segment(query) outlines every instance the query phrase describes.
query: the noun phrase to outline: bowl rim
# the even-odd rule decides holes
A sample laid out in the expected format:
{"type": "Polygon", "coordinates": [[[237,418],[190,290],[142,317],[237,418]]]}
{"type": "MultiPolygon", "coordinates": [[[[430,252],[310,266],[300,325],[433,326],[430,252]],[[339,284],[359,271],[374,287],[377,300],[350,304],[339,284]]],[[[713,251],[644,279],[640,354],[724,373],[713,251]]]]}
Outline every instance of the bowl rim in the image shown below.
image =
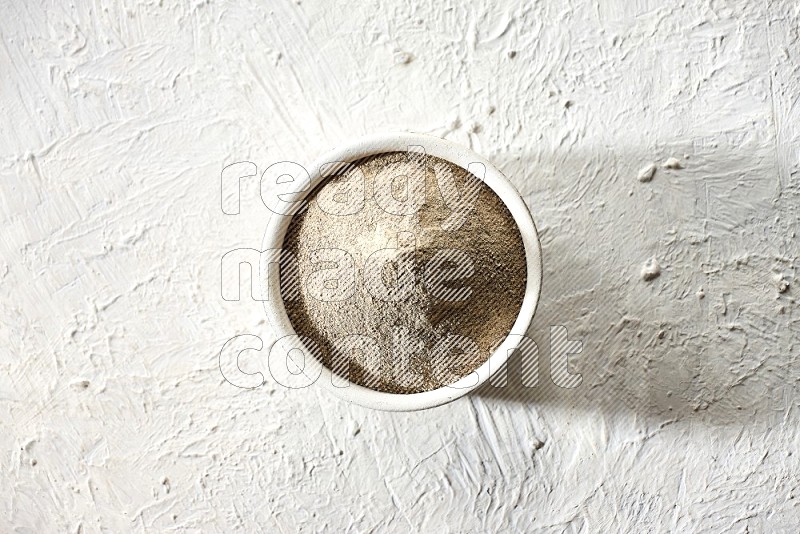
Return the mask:
{"type": "MultiPolygon", "coordinates": [[[[271,211],[262,242],[262,251],[282,248],[286,232],[303,199],[328,177],[321,173],[322,167],[333,162],[351,162],[380,153],[406,151],[411,147],[423,147],[425,154],[443,159],[465,169],[472,163],[481,163],[485,169],[485,175],[479,178],[498,195],[509,210],[520,231],[525,251],[526,265],[526,286],[522,304],[512,328],[495,350],[476,370],[453,383],[426,392],[403,394],[381,392],[349,381],[345,387],[335,385],[334,373],[304,347],[286,342],[284,349],[286,353],[293,348],[303,348],[306,355],[303,373],[308,378],[316,374],[315,383],[320,382],[329,391],[343,400],[369,408],[391,411],[413,411],[436,407],[452,401],[476,389],[505,364],[514,350],[518,348],[532,321],[540,297],[543,271],[541,245],[536,227],[528,207],[515,187],[491,162],[468,148],[429,134],[398,132],[369,135],[352,140],[322,155],[307,169],[311,184],[300,192],[280,195],[284,202],[295,202],[294,209],[283,215],[271,211]]],[[[269,269],[269,265],[263,260],[260,264],[259,283],[264,295],[277,295],[277,297],[263,300],[264,309],[275,340],[269,351],[282,342],[297,335],[290,321],[280,294],[280,279],[278,269],[269,269]]]]}

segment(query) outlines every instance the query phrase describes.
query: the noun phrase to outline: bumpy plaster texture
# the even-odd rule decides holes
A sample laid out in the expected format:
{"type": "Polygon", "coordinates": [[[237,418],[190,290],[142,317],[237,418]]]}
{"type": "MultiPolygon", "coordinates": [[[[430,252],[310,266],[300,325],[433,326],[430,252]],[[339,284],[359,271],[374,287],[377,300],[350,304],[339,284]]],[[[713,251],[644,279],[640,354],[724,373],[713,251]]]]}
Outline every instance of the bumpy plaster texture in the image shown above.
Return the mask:
{"type": "MultiPolygon", "coordinates": [[[[208,530],[327,531],[479,531],[517,529],[551,531],[749,531],[794,529],[800,521],[798,398],[798,207],[800,203],[800,7],[794,2],[528,2],[410,3],[234,2],[5,2],[0,27],[0,483],[0,529],[7,532],[208,530]],[[243,180],[241,210],[235,217],[220,210],[220,169],[235,161],[252,160],[260,173],[273,161],[308,162],[345,139],[377,131],[406,130],[429,132],[472,147],[496,163],[522,192],[541,231],[545,269],[541,304],[529,333],[541,349],[538,383],[513,360],[507,388],[486,387],[449,405],[421,413],[383,413],[343,404],[318,387],[288,391],[269,379],[254,391],[235,388],[221,377],[218,352],[228,338],[246,332],[272,342],[259,302],[226,302],[220,296],[220,256],[235,247],[259,247],[268,212],[259,199],[258,178],[243,180]],[[582,340],[582,351],[554,370],[562,389],[550,381],[550,334],[552,325],[564,325],[569,341],[582,340]],[[641,182],[639,172],[653,165],[652,176],[641,182]]],[[[264,370],[263,356],[252,350],[240,359],[241,369],[264,370]]]]}

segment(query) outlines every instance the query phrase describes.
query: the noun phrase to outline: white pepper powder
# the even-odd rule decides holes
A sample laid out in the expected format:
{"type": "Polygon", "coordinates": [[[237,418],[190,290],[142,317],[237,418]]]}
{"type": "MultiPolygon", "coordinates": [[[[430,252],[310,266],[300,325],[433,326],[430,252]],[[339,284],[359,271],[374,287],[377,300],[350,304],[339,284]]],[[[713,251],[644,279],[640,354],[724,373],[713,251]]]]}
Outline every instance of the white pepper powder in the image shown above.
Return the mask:
{"type": "Polygon", "coordinates": [[[326,366],[353,382],[375,390],[394,393],[424,392],[451,384],[483,364],[509,332],[519,312],[526,287],[525,252],[519,230],[510,213],[497,194],[467,170],[439,158],[396,152],[367,157],[321,183],[307,198],[307,205],[294,216],[283,243],[295,261],[281,263],[281,291],[291,324],[326,366]]]}

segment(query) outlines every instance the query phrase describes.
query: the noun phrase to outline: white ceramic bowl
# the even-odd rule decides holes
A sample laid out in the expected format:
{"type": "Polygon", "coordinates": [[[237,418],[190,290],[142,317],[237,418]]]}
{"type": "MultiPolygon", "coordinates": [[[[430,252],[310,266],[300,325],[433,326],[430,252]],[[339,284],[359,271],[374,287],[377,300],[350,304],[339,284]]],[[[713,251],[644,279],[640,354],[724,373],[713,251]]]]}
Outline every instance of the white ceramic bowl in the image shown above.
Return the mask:
{"type": "MultiPolygon", "coordinates": [[[[351,382],[342,387],[342,379],[332,376],[332,372],[306,350],[303,371],[307,378],[315,381],[314,386],[321,385],[343,399],[366,407],[394,411],[413,411],[442,405],[468,393],[486,381],[492,373],[500,369],[526,333],[534,314],[540,294],[542,279],[541,245],[529,210],[515,188],[501,172],[487,160],[467,148],[430,135],[409,133],[389,133],[369,136],[352,141],[326,154],[308,169],[311,183],[304,191],[281,197],[287,202],[294,202],[304,199],[324,178],[319,171],[326,163],[342,161],[349,162],[380,153],[406,151],[415,146],[423,147],[426,154],[446,160],[466,169],[472,162],[485,165],[484,182],[502,199],[519,227],[526,255],[527,275],[526,289],[518,316],[508,335],[495,352],[474,372],[447,386],[426,392],[407,394],[396,394],[376,391],[351,382]]],[[[270,349],[271,359],[276,355],[286,361],[290,350],[304,347],[299,343],[280,296],[280,285],[278,269],[270,269],[262,262],[260,279],[271,297],[264,305],[269,323],[278,341],[270,349]]],[[[262,249],[280,249],[294,212],[287,215],[272,214],[265,232],[262,249]]]]}

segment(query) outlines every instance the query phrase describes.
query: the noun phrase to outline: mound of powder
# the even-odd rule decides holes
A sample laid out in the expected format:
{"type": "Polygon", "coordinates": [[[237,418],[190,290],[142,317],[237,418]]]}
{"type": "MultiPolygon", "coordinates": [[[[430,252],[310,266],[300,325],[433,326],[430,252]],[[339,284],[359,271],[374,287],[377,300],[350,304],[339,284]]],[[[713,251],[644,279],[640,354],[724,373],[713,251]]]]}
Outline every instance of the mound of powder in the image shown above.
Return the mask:
{"type": "Polygon", "coordinates": [[[292,219],[283,244],[291,261],[282,261],[280,272],[282,297],[293,328],[322,362],[343,378],[372,389],[392,393],[412,393],[432,390],[452,383],[478,369],[507,336],[520,310],[526,286],[525,252],[518,227],[500,197],[473,174],[440,158],[395,151],[365,158],[335,172],[308,196],[306,205],[292,219]]]}

